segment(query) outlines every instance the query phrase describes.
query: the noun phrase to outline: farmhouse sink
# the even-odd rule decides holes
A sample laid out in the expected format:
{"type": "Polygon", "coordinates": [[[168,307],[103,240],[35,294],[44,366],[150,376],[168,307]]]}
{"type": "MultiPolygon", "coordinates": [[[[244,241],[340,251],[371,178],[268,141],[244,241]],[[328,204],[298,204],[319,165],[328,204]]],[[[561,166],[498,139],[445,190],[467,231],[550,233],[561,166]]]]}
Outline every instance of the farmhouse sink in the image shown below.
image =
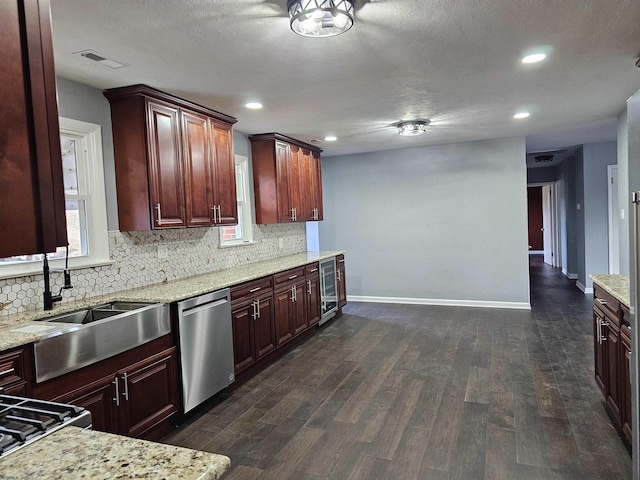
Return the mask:
{"type": "Polygon", "coordinates": [[[43,319],[49,323],[70,324],[53,331],[34,344],[34,353],[36,376],[36,382],[42,382],[87,366],[116,355],[170,333],[169,304],[159,303],[120,302],[116,301],[94,307],[43,319]]]}

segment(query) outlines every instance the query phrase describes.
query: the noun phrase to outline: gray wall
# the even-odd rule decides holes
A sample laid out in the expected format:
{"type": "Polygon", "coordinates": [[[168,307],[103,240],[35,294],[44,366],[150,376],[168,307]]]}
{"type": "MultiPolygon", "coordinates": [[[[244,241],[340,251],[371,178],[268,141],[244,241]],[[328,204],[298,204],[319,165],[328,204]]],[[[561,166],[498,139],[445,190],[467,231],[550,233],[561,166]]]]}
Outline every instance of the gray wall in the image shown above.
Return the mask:
{"type": "Polygon", "coordinates": [[[57,84],[59,115],[67,118],[96,124],[101,126],[105,185],[106,189],[108,230],[118,230],[118,219],[115,180],[114,157],[110,110],[109,103],[100,90],[73,81],[58,77],[57,84]]]}
{"type": "Polygon", "coordinates": [[[624,218],[619,218],[619,265],[621,274],[629,274],[630,261],[629,248],[630,245],[628,232],[630,227],[629,222],[631,207],[629,189],[629,168],[627,114],[626,110],[618,116],[617,154],[618,172],[618,196],[619,208],[624,211],[624,218]]]}
{"type": "Polygon", "coordinates": [[[536,168],[531,168],[527,169],[527,184],[552,183],[558,179],[558,175],[556,167],[540,167],[536,168]]]}
{"type": "Polygon", "coordinates": [[[571,278],[577,278],[577,213],[576,206],[577,202],[576,197],[576,157],[572,156],[564,160],[557,166],[558,176],[562,184],[562,208],[561,217],[563,224],[566,241],[563,245],[562,260],[562,269],[564,274],[571,278]]]}
{"type": "Polygon", "coordinates": [[[583,190],[584,194],[582,214],[584,218],[584,258],[578,258],[584,265],[584,276],[580,276],[580,270],[578,281],[587,288],[592,288],[592,280],[587,277],[591,274],[608,273],[608,188],[607,165],[617,164],[617,146],[615,142],[583,144],[583,190]]]}
{"type": "Polygon", "coordinates": [[[576,150],[575,160],[576,188],[575,206],[576,210],[576,246],[577,268],[577,281],[586,287],[585,252],[585,227],[584,204],[584,173],[583,146],[576,150]]]}
{"type": "Polygon", "coordinates": [[[350,296],[393,297],[432,300],[529,303],[525,146],[524,138],[506,139],[323,158],[324,221],[319,224],[320,250],[344,249],[347,253],[347,289],[350,296]]]}

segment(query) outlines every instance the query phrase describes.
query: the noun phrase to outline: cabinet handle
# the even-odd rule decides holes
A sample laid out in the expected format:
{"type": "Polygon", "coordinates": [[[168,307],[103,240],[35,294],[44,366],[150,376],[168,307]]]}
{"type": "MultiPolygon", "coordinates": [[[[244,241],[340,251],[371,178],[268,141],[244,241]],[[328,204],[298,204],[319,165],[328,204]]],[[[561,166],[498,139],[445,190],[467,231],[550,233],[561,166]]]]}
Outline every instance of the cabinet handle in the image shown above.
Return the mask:
{"type": "Polygon", "coordinates": [[[254,288],[250,290],[249,289],[249,293],[253,293],[258,291],[262,288],[261,287],[257,287],[255,288],[254,288]]]}
{"type": "Polygon", "coordinates": [[[258,299],[254,302],[256,302],[256,310],[257,318],[259,319],[261,318],[260,307],[260,299],[258,299]]]}
{"type": "Polygon", "coordinates": [[[218,213],[218,223],[222,223],[221,218],[221,206],[220,203],[217,207],[218,213]]]}
{"type": "Polygon", "coordinates": [[[341,275],[340,270],[336,270],[337,281],[341,281],[341,275]]]}
{"type": "Polygon", "coordinates": [[[116,406],[120,406],[119,391],[118,378],[117,376],[113,382],[112,382],[115,386],[115,398],[112,399],[116,402],[116,406]]]}
{"type": "Polygon", "coordinates": [[[158,225],[162,225],[161,207],[160,203],[158,203],[156,207],[158,216],[157,223],[158,225]]]}
{"type": "MultiPolygon", "coordinates": [[[[603,334],[601,330],[601,342],[604,342],[608,340],[606,336],[606,335],[603,334]]],[[[602,326],[600,327],[605,327],[609,326],[609,323],[601,320],[600,324],[602,326]]]]}
{"type": "Polygon", "coordinates": [[[291,210],[291,220],[295,222],[296,220],[297,222],[297,212],[295,207],[292,207],[291,210]]]}
{"type": "Polygon", "coordinates": [[[607,304],[608,303],[604,300],[599,298],[596,298],[596,299],[601,305],[606,306],[607,304]]]}
{"type": "Polygon", "coordinates": [[[216,207],[214,204],[211,208],[212,212],[212,221],[215,225],[216,221],[216,207]]]}
{"type": "Polygon", "coordinates": [[[294,279],[298,277],[297,273],[296,275],[289,276],[288,279],[290,280],[294,279]]]}
{"type": "Polygon", "coordinates": [[[311,280],[307,280],[307,289],[308,293],[311,297],[312,294],[311,280]]]}
{"type": "Polygon", "coordinates": [[[252,317],[255,321],[257,318],[256,307],[256,303],[254,300],[252,303],[252,307],[253,311],[252,313],[252,317]]]}
{"type": "Polygon", "coordinates": [[[318,271],[318,268],[314,268],[310,270],[309,273],[313,273],[318,271]]]}
{"type": "Polygon", "coordinates": [[[597,318],[596,321],[596,328],[597,340],[598,344],[601,344],[601,340],[600,323],[601,322],[600,318],[597,318]]]}
{"type": "Polygon", "coordinates": [[[291,289],[291,300],[292,302],[296,302],[297,300],[297,286],[292,286],[291,289]]]}
{"type": "Polygon", "coordinates": [[[124,391],[123,396],[124,396],[126,401],[129,401],[128,382],[128,374],[124,372],[123,377],[124,387],[124,391]]]}
{"type": "Polygon", "coordinates": [[[10,369],[3,371],[0,372],[0,377],[6,375],[13,373],[15,370],[15,368],[10,368],[10,369]]]}

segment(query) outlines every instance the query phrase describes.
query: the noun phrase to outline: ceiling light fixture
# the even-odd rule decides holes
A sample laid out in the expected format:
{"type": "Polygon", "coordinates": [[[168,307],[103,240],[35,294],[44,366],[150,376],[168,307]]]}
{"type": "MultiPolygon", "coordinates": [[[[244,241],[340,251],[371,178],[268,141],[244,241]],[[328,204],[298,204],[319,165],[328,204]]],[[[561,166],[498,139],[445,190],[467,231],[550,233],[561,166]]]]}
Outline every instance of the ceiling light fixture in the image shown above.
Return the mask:
{"type": "Polygon", "coordinates": [[[263,105],[261,103],[257,102],[250,102],[246,104],[245,107],[249,109],[262,109],[263,107],[263,105]]]}
{"type": "Polygon", "coordinates": [[[337,137],[334,135],[328,135],[325,137],[325,141],[329,142],[333,142],[337,140],[337,137]]]}
{"type": "Polygon", "coordinates": [[[520,113],[516,113],[513,117],[515,119],[524,119],[529,117],[531,113],[527,112],[518,112],[520,113]]]}
{"type": "Polygon", "coordinates": [[[429,119],[425,121],[422,120],[418,121],[410,121],[402,122],[397,125],[398,129],[398,133],[403,136],[411,136],[418,135],[426,133],[426,128],[430,123],[429,119]]]}
{"type": "Polygon", "coordinates": [[[547,55],[544,53],[534,53],[536,54],[531,54],[526,56],[522,59],[522,63],[528,64],[537,63],[542,61],[546,59],[547,55]]]}
{"type": "Polygon", "coordinates": [[[299,35],[310,37],[328,37],[338,35],[347,31],[352,27],[354,20],[354,8],[355,0],[288,0],[287,6],[290,18],[290,25],[292,30],[299,35]]]}

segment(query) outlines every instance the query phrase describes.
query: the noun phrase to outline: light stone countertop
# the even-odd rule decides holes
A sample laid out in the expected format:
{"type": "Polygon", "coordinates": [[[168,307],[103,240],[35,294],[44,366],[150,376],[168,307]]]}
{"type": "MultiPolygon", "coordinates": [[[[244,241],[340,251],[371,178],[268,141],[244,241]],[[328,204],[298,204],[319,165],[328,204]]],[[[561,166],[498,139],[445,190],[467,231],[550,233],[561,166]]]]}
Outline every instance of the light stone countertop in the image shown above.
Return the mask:
{"type": "Polygon", "coordinates": [[[608,293],[618,300],[627,307],[630,307],[630,292],[629,275],[598,274],[589,275],[593,282],[602,288],[608,293]]]}
{"type": "Polygon", "coordinates": [[[151,302],[172,303],[242,283],[328,258],[343,254],[344,250],[330,252],[306,252],[236,267],[159,284],[122,291],[107,295],[97,296],[81,301],[56,304],[52,311],[35,310],[0,317],[0,351],[39,341],[46,334],[50,334],[55,328],[64,329],[73,328],[68,324],[53,323],[49,324],[36,321],[44,318],[92,307],[112,301],[151,302]],[[27,331],[45,328],[43,331],[27,331]]]}
{"type": "Polygon", "coordinates": [[[0,459],[0,478],[6,480],[31,479],[63,480],[90,479],[94,480],[143,478],[147,480],[212,480],[220,478],[230,467],[230,459],[226,456],[162,444],[69,426],[60,430],[0,459]]]}

